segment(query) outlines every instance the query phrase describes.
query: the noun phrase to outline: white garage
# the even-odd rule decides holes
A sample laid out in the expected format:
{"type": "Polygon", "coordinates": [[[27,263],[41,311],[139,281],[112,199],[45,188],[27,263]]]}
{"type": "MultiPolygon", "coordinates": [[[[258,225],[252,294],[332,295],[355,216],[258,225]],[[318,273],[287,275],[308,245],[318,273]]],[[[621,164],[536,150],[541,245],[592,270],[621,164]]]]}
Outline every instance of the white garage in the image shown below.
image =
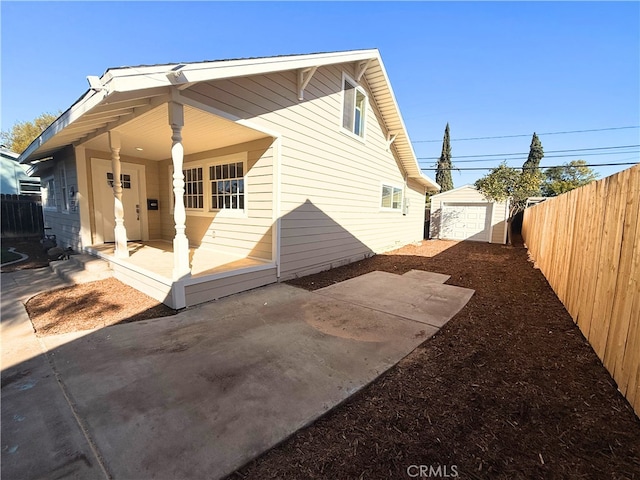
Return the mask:
{"type": "Polygon", "coordinates": [[[473,185],[466,185],[455,189],[432,196],[431,201],[430,238],[457,240],[466,240],[506,244],[508,205],[504,202],[499,203],[487,201],[473,185]]]}

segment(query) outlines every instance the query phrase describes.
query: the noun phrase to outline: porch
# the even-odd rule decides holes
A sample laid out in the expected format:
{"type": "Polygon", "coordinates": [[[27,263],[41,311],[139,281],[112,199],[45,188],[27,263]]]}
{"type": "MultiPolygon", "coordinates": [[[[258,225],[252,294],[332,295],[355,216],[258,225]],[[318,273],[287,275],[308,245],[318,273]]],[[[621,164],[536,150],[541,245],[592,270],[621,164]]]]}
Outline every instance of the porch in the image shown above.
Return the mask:
{"type": "MultiPolygon", "coordinates": [[[[157,276],[164,277],[168,280],[172,279],[173,269],[173,243],[168,241],[157,240],[144,242],[127,242],[127,248],[129,252],[129,258],[119,259],[115,257],[115,243],[89,246],[86,250],[99,257],[111,261],[117,261],[130,264],[139,268],[147,270],[157,276]]],[[[191,278],[195,278],[240,270],[248,268],[273,264],[267,260],[249,257],[242,258],[231,254],[212,250],[205,247],[189,247],[189,260],[191,267],[191,278]]]]}
{"type": "Polygon", "coordinates": [[[276,267],[273,261],[251,257],[241,257],[229,253],[213,250],[204,246],[189,248],[189,262],[191,274],[178,280],[173,280],[174,266],[173,242],[157,240],[140,242],[127,242],[128,257],[121,258],[116,255],[116,245],[112,243],[101,244],[85,247],[85,251],[109,262],[116,278],[173,308],[187,307],[272,283],[277,282],[276,267]]]}

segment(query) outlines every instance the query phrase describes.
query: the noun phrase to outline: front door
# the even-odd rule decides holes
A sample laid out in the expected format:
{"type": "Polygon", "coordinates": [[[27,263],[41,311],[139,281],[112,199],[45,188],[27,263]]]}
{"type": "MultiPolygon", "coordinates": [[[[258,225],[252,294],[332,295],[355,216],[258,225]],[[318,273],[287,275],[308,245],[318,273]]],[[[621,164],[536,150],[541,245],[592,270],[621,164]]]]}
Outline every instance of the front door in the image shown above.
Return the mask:
{"type": "MultiPolygon", "coordinates": [[[[92,159],[92,172],[94,196],[96,231],[98,238],[102,238],[102,242],[115,242],[115,236],[114,230],[115,226],[113,183],[114,179],[111,161],[99,159],[92,159]]],[[[124,213],[124,222],[128,241],[140,240],[142,236],[141,218],[142,206],[140,202],[142,176],[139,171],[142,166],[121,162],[121,179],[123,191],[122,198],[124,213]]]]}

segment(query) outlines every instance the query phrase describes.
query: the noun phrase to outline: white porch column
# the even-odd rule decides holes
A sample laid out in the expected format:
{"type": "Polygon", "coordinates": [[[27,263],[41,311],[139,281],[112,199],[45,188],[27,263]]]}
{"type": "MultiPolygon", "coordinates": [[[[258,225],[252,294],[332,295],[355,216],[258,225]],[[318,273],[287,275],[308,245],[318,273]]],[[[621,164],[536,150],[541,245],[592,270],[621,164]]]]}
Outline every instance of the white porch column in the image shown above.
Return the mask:
{"type": "Polygon", "coordinates": [[[189,243],[185,232],[186,228],[186,214],[184,202],[185,180],[184,182],[183,165],[184,150],[183,148],[181,131],[184,124],[184,116],[183,105],[175,102],[169,102],[168,105],[169,122],[172,129],[172,146],[171,153],[173,165],[174,216],[174,220],[176,233],[173,241],[174,257],[173,279],[176,280],[190,275],[189,254],[189,243]]]}
{"type": "Polygon", "coordinates": [[[122,199],[121,165],[120,158],[120,151],[121,145],[119,132],[109,131],[109,141],[111,152],[111,156],[113,175],[114,206],[115,222],[114,235],[115,233],[115,256],[121,258],[125,258],[129,256],[127,245],[127,238],[126,229],[124,223],[124,211],[122,199]]]}

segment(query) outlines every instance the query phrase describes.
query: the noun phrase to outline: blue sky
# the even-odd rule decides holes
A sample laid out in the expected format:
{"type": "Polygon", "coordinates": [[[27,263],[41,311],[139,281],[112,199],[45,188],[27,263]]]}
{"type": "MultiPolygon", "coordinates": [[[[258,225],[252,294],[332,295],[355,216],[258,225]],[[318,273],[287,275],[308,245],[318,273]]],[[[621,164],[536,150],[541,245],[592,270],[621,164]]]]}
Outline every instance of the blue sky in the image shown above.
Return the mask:
{"type": "MultiPolygon", "coordinates": [[[[534,131],[539,133],[546,155],[541,165],[555,165],[581,158],[591,163],[640,162],[639,147],[551,153],[560,150],[589,149],[640,144],[640,28],[640,2],[162,2],[14,2],[1,1],[1,128],[6,131],[17,121],[31,120],[41,113],[65,110],[87,90],[86,75],[101,75],[109,67],[371,48],[379,48],[416,153],[425,169],[432,166],[441,149],[445,123],[450,123],[454,164],[458,167],[493,167],[506,158],[512,166],[522,166],[534,131]],[[480,140],[460,140],[472,137],[506,137],[480,140]],[[554,134],[578,130],[602,130],[582,133],[554,134]],[[525,153],[515,157],[506,153],[525,153]]],[[[473,182],[486,171],[454,171],[454,187],[473,182]]],[[[593,167],[603,177],[629,167],[593,167]]]]}

